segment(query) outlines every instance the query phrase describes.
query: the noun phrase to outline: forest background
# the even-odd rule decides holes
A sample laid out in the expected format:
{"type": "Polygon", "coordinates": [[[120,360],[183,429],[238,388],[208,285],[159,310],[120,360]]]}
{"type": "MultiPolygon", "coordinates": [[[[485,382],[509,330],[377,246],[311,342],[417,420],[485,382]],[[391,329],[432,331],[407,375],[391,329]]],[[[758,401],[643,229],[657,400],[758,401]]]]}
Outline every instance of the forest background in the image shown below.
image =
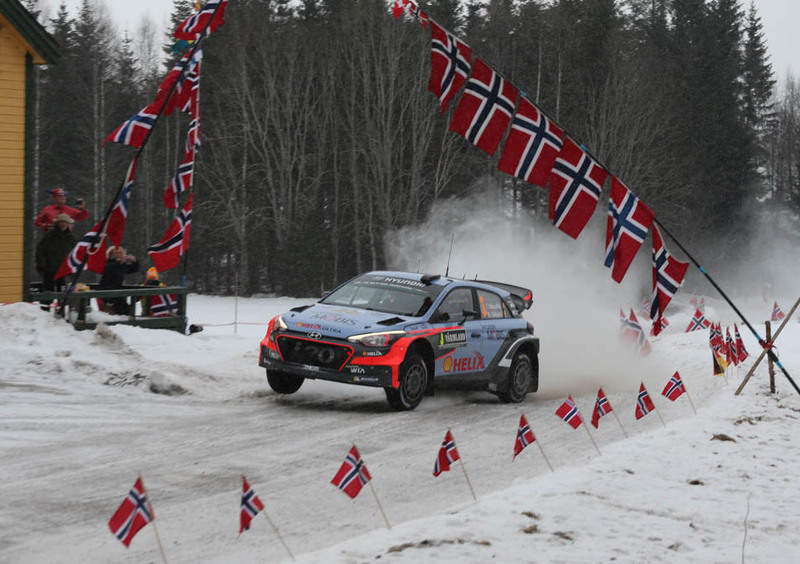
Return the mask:
{"type": "MultiPolygon", "coordinates": [[[[547,191],[498,172],[493,159],[447,129],[452,106],[443,114],[427,86],[430,69],[430,34],[416,23],[393,20],[388,0],[231,0],[225,14],[226,24],[205,40],[201,83],[202,145],[196,158],[192,238],[186,283],[193,292],[313,296],[362,271],[387,266],[387,233],[423,223],[434,203],[482,192],[487,207],[499,207],[508,218],[547,225],[547,191]]],[[[790,75],[778,93],[756,8],[734,0],[428,0],[422,6],[431,17],[468,43],[474,52],[521,89],[638,195],[688,248],[706,250],[707,267],[724,271],[741,258],[741,249],[779,239],[800,247],[800,84],[790,75]],[[769,235],[754,226],[770,225],[769,235]]],[[[60,62],[36,70],[32,199],[37,210],[51,201],[45,190],[60,185],[88,202],[93,218],[75,228],[80,236],[102,217],[123,179],[135,149],[103,141],[116,127],[152,101],[159,82],[177,60],[172,39],[143,24],[134,34],[122,33],[87,0],[74,18],[62,3],[54,15],[43,17],[35,0],[24,2],[61,45],[60,62]]],[[[146,248],[159,240],[175,212],[164,208],[162,196],[182,157],[188,117],[174,115],[159,121],[139,163],[125,234],[127,249],[144,260],[146,248]]],[[[193,0],[174,0],[170,31],[192,11],[193,0]]],[[[166,274],[167,282],[178,283],[184,266],[166,274]]],[[[596,217],[606,214],[607,198],[601,198],[596,217]]]]}

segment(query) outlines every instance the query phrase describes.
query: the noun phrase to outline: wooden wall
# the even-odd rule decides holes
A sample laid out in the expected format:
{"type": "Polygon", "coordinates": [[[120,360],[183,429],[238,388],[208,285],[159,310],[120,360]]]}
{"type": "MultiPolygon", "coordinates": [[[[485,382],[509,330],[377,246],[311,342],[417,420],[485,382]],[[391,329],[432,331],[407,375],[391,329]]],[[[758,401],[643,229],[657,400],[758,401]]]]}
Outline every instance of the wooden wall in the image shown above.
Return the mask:
{"type": "Polygon", "coordinates": [[[21,36],[0,16],[0,303],[21,301],[23,297],[25,157],[26,45],[21,36]]]}

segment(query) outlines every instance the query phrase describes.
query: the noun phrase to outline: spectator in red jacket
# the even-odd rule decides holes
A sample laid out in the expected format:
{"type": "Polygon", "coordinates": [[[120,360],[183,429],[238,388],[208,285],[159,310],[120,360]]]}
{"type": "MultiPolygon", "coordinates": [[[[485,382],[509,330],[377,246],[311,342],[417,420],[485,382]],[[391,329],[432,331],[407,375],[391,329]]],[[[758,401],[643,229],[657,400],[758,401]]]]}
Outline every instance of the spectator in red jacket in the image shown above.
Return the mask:
{"type": "MultiPolygon", "coordinates": [[[[54,203],[44,207],[38,216],[35,221],[35,226],[45,232],[51,230],[54,224],[54,220],[57,215],[66,214],[75,221],[82,221],[89,218],[89,212],[83,199],[79,198],[76,202],[76,208],[65,205],[68,192],[61,188],[56,188],[47,191],[52,194],[54,203]]],[[[70,227],[70,230],[74,227],[73,223],[70,227]]]]}

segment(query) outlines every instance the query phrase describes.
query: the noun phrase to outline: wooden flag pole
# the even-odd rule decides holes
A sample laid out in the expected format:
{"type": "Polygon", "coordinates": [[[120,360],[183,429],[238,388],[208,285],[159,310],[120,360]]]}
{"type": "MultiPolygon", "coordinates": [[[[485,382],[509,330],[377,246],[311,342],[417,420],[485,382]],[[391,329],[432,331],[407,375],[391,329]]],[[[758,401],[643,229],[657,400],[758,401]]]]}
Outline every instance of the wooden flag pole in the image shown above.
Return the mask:
{"type": "Polygon", "coordinates": [[[391,529],[391,526],[387,517],[380,501],[372,484],[371,480],[369,480],[368,483],[379,509],[388,529],[391,529]]]}
{"type": "Polygon", "coordinates": [[[477,501],[477,498],[466,469],[464,462],[459,453],[459,461],[465,476],[467,483],[469,487],[474,500],[477,501]]]}
{"type": "Polygon", "coordinates": [[[602,454],[597,444],[589,431],[588,427],[586,424],[585,419],[582,423],[582,424],[586,431],[592,443],[595,447],[599,455],[603,455],[602,454]]]}
{"type": "Polygon", "coordinates": [[[685,386],[685,382],[684,384],[684,387],[687,398],[689,401],[695,415],[697,415],[697,411],[689,393],[685,386]]]}
{"type": "MultiPolygon", "coordinates": [[[[735,395],[739,395],[762,360],[767,353],[768,349],[762,349],[762,351],[747,374],[737,390],[736,389],[735,395]]],[[[800,298],[797,300],[777,330],[772,340],[776,340],[800,304],[800,298]]]]}
{"type": "Polygon", "coordinates": [[[543,448],[540,443],[540,442],[537,437],[535,441],[537,445],[551,472],[554,472],[554,469],[545,453],[543,448]]]}
{"type": "Polygon", "coordinates": [[[155,517],[150,500],[149,494],[145,486],[143,478],[140,472],[139,477],[141,481],[145,496],[150,512],[151,517],[151,521],[157,542],[158,547],[164,564],[167,564],[165,553],[156,525],[155,521],[155,517]]]}
{"type": "Polygon", "coordinates": [[[265,508],[262,512],[265,517],[269,523],[272,527],[278,538],[282,544],[292,560],[294,562],[295,558],[279,531],[277,527],[267,513],[265,508]]]}
{"type": "Polygon", "coordinates": [[[665,422],[658,409],[654,402],[653,401],[654,410],[658,416],[661,421],[663,426],[666,427],[666,426],[665,422]]]}
{"type": "Polygon", "coordinates": [[[630,438],[629,437],[626,431],[622,425],[620,420],[616,412],[617,411],[611,410],[614,415],[623,433],[626,438],[630,438]]]}

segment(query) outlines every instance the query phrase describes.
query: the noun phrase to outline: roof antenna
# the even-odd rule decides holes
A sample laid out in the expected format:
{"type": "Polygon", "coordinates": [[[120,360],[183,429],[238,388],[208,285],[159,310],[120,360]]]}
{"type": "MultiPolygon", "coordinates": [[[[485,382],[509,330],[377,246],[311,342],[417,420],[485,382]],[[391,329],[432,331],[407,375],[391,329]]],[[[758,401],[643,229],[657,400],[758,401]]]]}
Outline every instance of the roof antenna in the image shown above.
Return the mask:
{"type": "Polygon", "coordinates": [[[449,266],[452,253],[453,244],[454,240],[454,234],[455,233],[451,234],[451,241],[450,250],[449,252],[447,264],[445,276],[446,278],[449,274],[449,266]]]}

